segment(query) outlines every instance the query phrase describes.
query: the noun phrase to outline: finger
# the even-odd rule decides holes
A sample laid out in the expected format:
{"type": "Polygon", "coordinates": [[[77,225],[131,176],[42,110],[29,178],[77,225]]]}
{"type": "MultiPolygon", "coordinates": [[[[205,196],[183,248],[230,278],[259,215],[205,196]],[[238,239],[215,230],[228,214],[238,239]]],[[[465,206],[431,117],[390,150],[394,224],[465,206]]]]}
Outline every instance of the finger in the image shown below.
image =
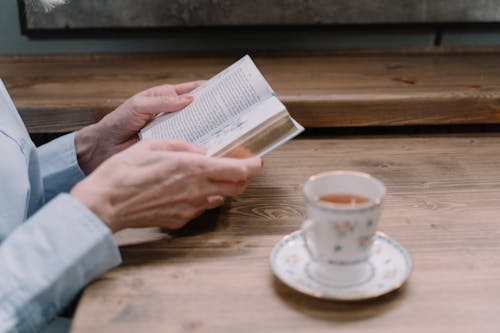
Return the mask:
{"type": "Polygon", "coordinates": [[[148,141],[148,147],[152,150],[166,151],[175,152],[188,152],[193,153],[200,154],[204,155],[206,152],[206,148],[192,144],[184,140],[160,140],[148,139],[143,141],[148,141]]]}
{"type": "Polygon", "coordinates": [[[207,81],[203,80],[197,80],[199,81],[195,81],[187,82],[183,83],[174,85],[174,90],[175,88],[176,93],[180,95],[188,93],[200,86],[207,81]]]}
{"type": "Polygon", "coordinates": [[[207,157],[199,162],[205,177],[208,179],[216,181],[224,181],[231,182],[246,181],[248,177],[247,169],[245,165],[241,160],[220,158],[215,158],[207,157]]]}
{"type": "Polygon", "coordinates": [[[230,182],[246,181],[260,172],[262,163],[260,157],[253,157],[246,159],[220,158],[207,158],[205,161],[205,170],[209,179],[221,181],[232,181],[230,182]]]}
{"type": "Polygon", "coordinates": [[[157,114],[167,112],[173,112],[178,111],[184,108],[192,102],[193,98],[192,96],[185,95],[183,96],[155,97],[143,96],[137,96],[134,100],[134,109],[141,113],[157,114]]]}
{"type": "Polygon", "coordinates": [[[263,166],[263,162],[261,158],[257,156],[249,158],[244,159],[240,160],[246,165],[249,178],[253,178],[261,172],[263,166]]]}
{"type": "Polygon", "coordinates": [[[209,196],[207,199],[207,204],[206,209],[213,209],[222,206],[224,203],[224,197],[219,195],[215,195],[213,196],[209,196]]]}

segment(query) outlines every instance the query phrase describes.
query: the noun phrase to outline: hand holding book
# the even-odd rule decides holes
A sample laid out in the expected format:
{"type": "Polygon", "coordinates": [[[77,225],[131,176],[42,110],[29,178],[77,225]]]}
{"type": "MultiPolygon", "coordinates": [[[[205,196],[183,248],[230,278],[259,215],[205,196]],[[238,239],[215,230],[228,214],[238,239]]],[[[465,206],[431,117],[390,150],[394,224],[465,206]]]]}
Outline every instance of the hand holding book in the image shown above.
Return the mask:
{"type": "Polygon", "coordinates": [[[190,93],[194,96],[193,102],[181,111],[162,115],[158,117],[140,132],[141,139],[149,138],[164,139],[183,139],[189,142],[206,147],[210,156],[247,157],[254,155],[261,156],[289,140],[303,131],[303,127],[290,117],[285,107],[276,97],[273,91],[248,55],[247,55],[190,93]]]}

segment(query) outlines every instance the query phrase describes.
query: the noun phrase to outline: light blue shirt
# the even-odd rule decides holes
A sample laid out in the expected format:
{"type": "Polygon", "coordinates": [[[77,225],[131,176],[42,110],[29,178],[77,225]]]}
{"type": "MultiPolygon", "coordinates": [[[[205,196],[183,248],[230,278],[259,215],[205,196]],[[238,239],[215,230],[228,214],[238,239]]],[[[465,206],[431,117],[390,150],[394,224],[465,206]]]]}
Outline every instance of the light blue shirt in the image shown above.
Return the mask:
{"type": "Polygon", "coordinates": [[[95,214],[67,193],[84,175],[77,163],[74,142],[74,134],[68,134],[37,149],[31,140],[22,121],[3,84],[0,79],[0,332],[37,332],[66,306],[85,285],[107,270],[121,263],[120,254],[110,231],[95,214]]]}

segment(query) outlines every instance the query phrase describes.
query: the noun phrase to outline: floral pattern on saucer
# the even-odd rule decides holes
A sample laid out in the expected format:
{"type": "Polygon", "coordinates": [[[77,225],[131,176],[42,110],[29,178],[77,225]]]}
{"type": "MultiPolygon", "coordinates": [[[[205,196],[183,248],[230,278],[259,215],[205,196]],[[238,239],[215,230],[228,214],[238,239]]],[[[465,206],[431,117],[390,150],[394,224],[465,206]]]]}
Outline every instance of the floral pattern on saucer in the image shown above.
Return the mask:
{"type": "Polygon", "coordinates": [[[311,260],[305,247],[301,231],[299,230],[285,237],[274,246],[271,255],[271,266],[274,273],[280,280],[290,287],[308,295],[315,297],[336,300],[359,300],[377,297],[392,291],[401,287],[411,274],[412,266],[412,260],[407,251],[397,242],[381,232],[377,232],[369,261],[371,272],[368,278],[359,283],[338,285],[315,277],[310,270],[311,260]]]}

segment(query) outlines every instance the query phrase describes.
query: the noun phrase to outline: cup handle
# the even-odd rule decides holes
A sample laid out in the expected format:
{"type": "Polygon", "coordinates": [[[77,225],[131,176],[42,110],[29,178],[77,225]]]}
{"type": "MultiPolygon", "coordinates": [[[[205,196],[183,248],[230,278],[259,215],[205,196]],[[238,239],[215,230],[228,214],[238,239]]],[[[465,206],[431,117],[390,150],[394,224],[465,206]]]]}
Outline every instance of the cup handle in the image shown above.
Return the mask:
{"type": "Polygon", "coordinates": [[[310,258],[313,260],[311,261],[317,262],[318,260],[316,256],[309,246],[308,238],[307,236],[312,230],[313,222],[310,220],[306,220],[301,227],[303,232],[301,234],[304,244],[304,246],[308,253],[310,258]]]}

